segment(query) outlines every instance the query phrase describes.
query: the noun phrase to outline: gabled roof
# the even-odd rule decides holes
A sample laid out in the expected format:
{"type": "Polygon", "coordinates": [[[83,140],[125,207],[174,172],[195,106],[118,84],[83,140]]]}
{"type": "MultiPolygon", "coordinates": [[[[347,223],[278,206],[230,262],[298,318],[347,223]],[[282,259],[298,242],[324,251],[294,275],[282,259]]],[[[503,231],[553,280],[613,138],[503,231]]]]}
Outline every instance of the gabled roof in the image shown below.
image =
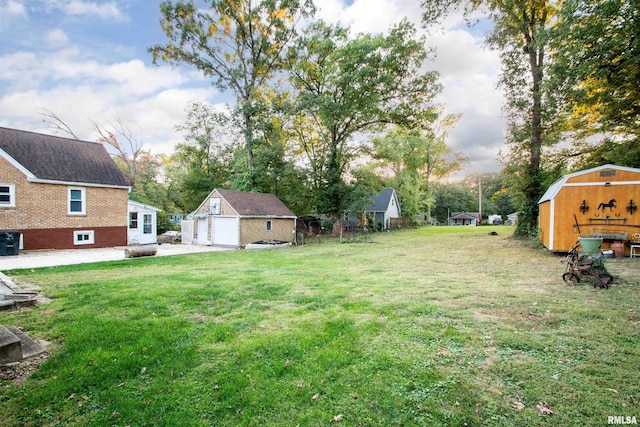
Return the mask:
{"type": "Polygon", "coordinates": [[[135,207],[139,209],[148,210],[158,212],[162,211],[163,210],[154,206],[135,201],[131,200],[128,200],[128,206],[131,207],[135,207]]]}
{"type": "Polygon", "coordinates": [[[30,181],[73,183],[113,187],[129,187],[128,181],[116,165],[102,144],[0,127],[0,156],[5,158],[25,174],[30,181]]]}
{"type": "Polygon", "coordinates": [[[295,215],[273,194],[246,192],[240,192],[222,189],[217,189],[213,191],[217,191],[236,212],[240,216],[255,216],[278,217],[295,217],[295,215]]]}
{"type": "Polygon", "coordinates": [[[477,212],[452,212],[450,218],[451,219],[460,219],[465,220],[478,219],[479,213],[477,212]]]}
{"type": "Polygon", "coordinates": [[[577,172],[565,175],[561,178],[552,184],[543,195],[538,202],[538,204],[548,201],[552,200],[559,193],[562,188],[567,182],[571,178],[607,169],[611,169],[623,171],[634,172],[640,173],[640,169],[618,166],[610,164],[606,164],[601,166],[577,172]]]}
{"type": "Polygon", "coordinates": [[[372,204],[365,207],[365,212],[383,212],[387,210],[389,206],[391,200],[395,193],[394,189],[385,189],[376,195],[371,198],[373,202],[372,204]]]}

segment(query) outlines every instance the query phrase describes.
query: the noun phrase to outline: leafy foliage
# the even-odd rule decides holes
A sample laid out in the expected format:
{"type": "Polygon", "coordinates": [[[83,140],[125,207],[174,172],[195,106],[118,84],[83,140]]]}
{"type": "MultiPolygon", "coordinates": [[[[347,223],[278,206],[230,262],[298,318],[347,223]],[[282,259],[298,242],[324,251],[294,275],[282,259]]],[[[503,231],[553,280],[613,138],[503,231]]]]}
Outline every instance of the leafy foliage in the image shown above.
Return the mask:
{"type": "Polygon", "coordinates": [[[384,136],[373,139],[372,157],[378,170],[382,175],[391,171],[392,176],[387,185],[396,188],[402,207],[402,214],[405,218],[413,219],[416,215],[426,213],[427,218],[431,216],[431,211],[435,202],[433,195],[433,180],[442,179],[459,170],[466,160],[461,153],[455,153],[445,144],[446,129],[456,121],[455,117],[447,116],[438,120],[427,129],[417,129],[411,130],[399,127],[395,127],[389,130],[384,136]],[[445,130],[437,132],[438,122],[445,130]]]}
{"type": "Polygon", "coordinates": [[[260,111],[261,106],[258,100],[260,90],[265,88],[274,75],[283,70],[285,50],[296,37],[296,24],[314,11],[312,3],[305,0],[242,0],[236,1],[214,0],[209,2],[209,7],[200,9],[192,1],[178,2],[164,1],[160,8],[162,13],[161,26],[169,40],[167,44],[157,44],[149,49],[156,63],[160,60],[176,65],[193,65],[223,91],[230,90],[236,95],[238,108],[241,113],[245,150],[246,150],[250,184],[254,187],[253,165],[253,151],[255,134],[256,116],[260,111]]]}
{"type": "Polygon", "coordinates": [[[360,141],[367,133],[381,129],[385,124],[398,123],[413,127],[434,117],[432,99],[440,89],[435,72],[424,73],[420,68],[426,54],[422,41],[415,39],[415,29],[406,21],[392,28],[387,35],[360,34],[351,37],[346,29],[320,22],[309,27],[298,45],[289,52],[291,79],[293,90],[293,104],[297,115],[293,122],[292,136],[298,153],[307,157],[311,169],[314,194],[319,211],[335,216],[348,207],[349,200],[344,175],[349,170],[351,162],[364,146],[360,141]]]}
{"type": "Polygon", "coordinates": [[[567,0],[562,3],[558,25],[552,30],[554,72],[567,102],[567,110],[572,116],[574,128],[592,133],[597,132],[609,132],[633,139],[640,139],[640,42],[640,17],[638,13],[638,1],[608,0],[567,0]]]}
{"type": "Polygon", "coordinates": [[[180,195],[179,207],[186,213],[193,211],[215,187],[227,187],[230,181],[231,165],[234,151],[240,144],[241,132],[232,111],[216,110],[212,106],[202,103],[192,103],[188,108],[186,122],[175,129],[184,133],[184,142],[177,144],[173,156],[173,164],[169,171],[172,189],[180,195]]]}

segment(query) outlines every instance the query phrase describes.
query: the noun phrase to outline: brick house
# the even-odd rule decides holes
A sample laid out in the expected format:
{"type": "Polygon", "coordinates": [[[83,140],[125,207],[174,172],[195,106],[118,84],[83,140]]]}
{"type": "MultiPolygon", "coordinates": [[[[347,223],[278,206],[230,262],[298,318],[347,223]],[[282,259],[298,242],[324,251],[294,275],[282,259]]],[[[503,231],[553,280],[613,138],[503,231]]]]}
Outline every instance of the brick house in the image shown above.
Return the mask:
{"type": "Polygon", "coordinates": [[[182,243],[188,243],[232,247],[243,247],[250,243],[261,241],[274,241],[295,242],[296,216],[273,194],[241,192],[222,189],[214,189],[193,213],[188,216],[188,220],[182,221],[182,243]]]}
{"type": "Polygon", "coordinates": [[[13,230],[21,232],[21,248],[26,250],[43,249],[96,248],[127,245],[129,183],[102,144],[71,139],[0,127],[0,230],[13,230]]]}

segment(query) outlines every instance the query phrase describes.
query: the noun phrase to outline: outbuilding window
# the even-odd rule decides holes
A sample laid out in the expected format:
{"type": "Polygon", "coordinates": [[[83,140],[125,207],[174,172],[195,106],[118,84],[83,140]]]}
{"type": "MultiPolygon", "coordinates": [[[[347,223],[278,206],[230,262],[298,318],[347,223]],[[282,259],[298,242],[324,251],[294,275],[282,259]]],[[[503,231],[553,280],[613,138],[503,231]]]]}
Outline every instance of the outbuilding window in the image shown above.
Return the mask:
{"type": "Polygon", "coordinates": [[[129,228],[132,229],[137,229],[138,227],[138,213],[136,212],[131,212],[129,215],[129,228]]]}
{"type": "Polygon", "coordinates": [[[267,220],[266,223],[266,230],[268,231],[272,231],[272,222],[271,220],[267,220]]]}

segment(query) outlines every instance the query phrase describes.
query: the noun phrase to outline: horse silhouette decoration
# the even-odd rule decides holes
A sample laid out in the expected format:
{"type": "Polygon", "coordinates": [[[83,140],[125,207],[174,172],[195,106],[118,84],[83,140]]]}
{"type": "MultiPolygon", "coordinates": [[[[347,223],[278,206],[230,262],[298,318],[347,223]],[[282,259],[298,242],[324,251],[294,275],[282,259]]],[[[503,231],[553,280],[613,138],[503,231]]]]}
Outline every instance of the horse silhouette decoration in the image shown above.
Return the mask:
{"type": "Polygon", "coordinates": [[[608,203],[600,203],[598,207],[598,211],[600,208],[604,212],[606,208],[609,208],[611,212],[612,210],[612,209],[616,207],[615,202],[616,204],[616,200],[615,199],[611,199],[608,203]]]}

